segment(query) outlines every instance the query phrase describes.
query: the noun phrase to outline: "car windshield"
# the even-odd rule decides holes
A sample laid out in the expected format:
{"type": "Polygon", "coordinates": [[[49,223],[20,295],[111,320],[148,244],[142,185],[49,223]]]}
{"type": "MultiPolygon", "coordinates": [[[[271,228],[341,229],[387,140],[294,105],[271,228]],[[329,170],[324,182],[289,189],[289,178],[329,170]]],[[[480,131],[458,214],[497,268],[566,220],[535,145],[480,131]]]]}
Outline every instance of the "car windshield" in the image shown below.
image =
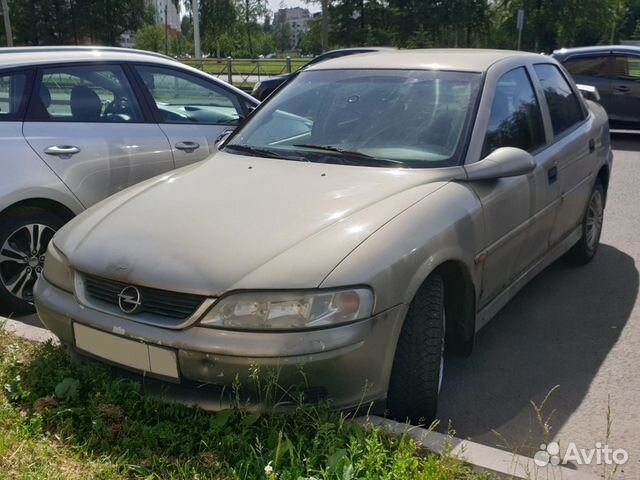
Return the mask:
{"type": "Polygon", "coordinates": [[[459,164],[460,152],[481,82],[481,74],[424,70],[320,70],[303,72],[252,116],[224,147],[231,153],[259,155],[269,151],[269,156],[316,162],[398,167],[439,167],[459,164]]]}

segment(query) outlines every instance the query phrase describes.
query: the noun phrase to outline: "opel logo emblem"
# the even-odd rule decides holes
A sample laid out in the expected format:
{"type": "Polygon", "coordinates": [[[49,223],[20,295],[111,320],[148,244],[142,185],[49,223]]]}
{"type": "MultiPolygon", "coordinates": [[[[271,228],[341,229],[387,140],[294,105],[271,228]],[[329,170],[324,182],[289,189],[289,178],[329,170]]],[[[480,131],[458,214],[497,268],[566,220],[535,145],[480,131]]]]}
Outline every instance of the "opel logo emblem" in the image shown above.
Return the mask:
{"type": "Polygon", "coordinates": [[[141,293],[136,287],[132,286],[128,286],[123,288],[118,295],[118,303],[120,308],[124,313],[129,314],[133,314],[139,312],[142,308],[141,297],[141,293]]]}

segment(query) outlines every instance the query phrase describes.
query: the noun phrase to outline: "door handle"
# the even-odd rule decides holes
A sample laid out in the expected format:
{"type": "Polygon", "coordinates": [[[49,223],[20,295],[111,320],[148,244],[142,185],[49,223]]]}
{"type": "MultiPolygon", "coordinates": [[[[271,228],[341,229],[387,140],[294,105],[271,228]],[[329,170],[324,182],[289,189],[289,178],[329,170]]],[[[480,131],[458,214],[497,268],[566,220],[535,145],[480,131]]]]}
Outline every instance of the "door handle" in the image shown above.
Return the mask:
{"type": "Polygon", "coordinates": [[[589,149],[589,152],[592,153],[595,151],[595,140],[593,139],[589,139],[588,145],[589,149]]]}
{"type": "Polygon", "coordinates": [[[44,153],[48,155],[58,156],[62,158],[69,158],[73,155],[78,153],[81,151],[79,147],[68,145],[63,145],[61,146],[50,146],[44,149],[44,153]]]}
{"type": "Polygon", "coordinates": [[[200,146],[197,142],[185,141],[180,141],[175,144],[175,148],[179,150],[185,151],[186,153],[190,153],[194,151],[200,147],[200,146]]]}
{"type": "Polygon", "coordinates": [[[558,170],[557,166],[554,165],[548,169],[548,183],[551,184],[555,183],[557,180],[558,174],[558,170]]]}
{"type": "Polygon", "coordinates": [[[618,91],[624,93],[626,93],[630,91],[630,87],[629,87],[625,85],[616,85],[614,88],[618,91]]]}

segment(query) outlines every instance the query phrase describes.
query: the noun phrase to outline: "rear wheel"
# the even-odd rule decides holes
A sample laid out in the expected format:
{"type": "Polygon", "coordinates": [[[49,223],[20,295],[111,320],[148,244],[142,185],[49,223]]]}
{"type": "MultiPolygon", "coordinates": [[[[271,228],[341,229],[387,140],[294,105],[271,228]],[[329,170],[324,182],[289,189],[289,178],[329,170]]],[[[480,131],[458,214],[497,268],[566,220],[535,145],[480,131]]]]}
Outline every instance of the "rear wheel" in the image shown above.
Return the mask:
{"type": "Polygon", "coordinates": [[[38,208],[24,207],[7,213],[0,220],[0,305],[4,314],[11,315],[25,314],[33,312],[33,288],[37,279],[41,276],[46,252],[49,242],[57,230],[66,223],[66,219],[47,211],[38,208]]]}
{"type": "Polygon", "coordinates": [[[388,407],[392,416],[400,421],[408,420],[415,424],[423,422],[428,425],[435,419],[438,397],[443,378],[444,366],[445,324],[444,281],[440,275],[434,274],[429,277],[418,291],[408,310],[397,345],[388,394],[388,407]]]}
{"type": "Polygon", "coordinates": [[[590,262],[596,255],[599,244],[603,223],[605,200],[605,194],[604,189],[600,181],[597,181],[591,193],[582,223],[582,235],[579,241],[567,253],[566,258],[569,262],[578,265],[582,265],[590,262]]]}

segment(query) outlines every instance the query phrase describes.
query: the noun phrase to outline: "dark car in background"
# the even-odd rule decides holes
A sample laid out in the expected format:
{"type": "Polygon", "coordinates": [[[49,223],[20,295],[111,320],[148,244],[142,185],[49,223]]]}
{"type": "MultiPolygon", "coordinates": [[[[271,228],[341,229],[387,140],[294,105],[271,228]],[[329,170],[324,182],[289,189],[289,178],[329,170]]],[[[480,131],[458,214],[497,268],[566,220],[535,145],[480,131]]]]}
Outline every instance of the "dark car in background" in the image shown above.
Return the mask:
{"type": "MultiPolygon", "coordinates": [[[[304,68],[326,60],[356,54],[396,50],[388,47],[357,47],[353,48],[336,49],[319,55],[315,57],[301,68],[304,68]]],[[[251,95],[261,101],[268,97],[272,92],[290,78],[294,74],[280,75],[257,82],[252,90],[251,95]]]]}
{"type": "Polygon", "coordinates": [[[640,47],[624,45],[620,46],[597,46],[555,50],[551,56],[560,61],[578,84],[588,84],[596,87],[600,95],[600,102],[607,112],[613,128],[640,128],[640,47]]]}

